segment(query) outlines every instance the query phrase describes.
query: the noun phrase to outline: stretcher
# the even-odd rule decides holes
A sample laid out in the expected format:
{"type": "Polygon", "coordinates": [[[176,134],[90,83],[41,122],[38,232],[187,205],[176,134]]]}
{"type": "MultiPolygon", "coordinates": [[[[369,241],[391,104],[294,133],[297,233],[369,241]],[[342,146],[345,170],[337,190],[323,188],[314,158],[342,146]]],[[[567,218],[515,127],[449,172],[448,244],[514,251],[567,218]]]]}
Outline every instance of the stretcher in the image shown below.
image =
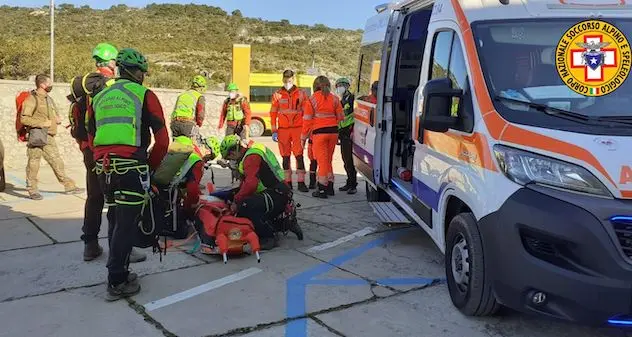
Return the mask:
{"type": "Polygon", "coordinates": [[[197,229],[204,232],[199,233],[200,237],[205,236],[210,238],[211,244],[204,244],[201,249],[202,253],[210,255],[222,255],[224,263],[227,264],[227,255],[255,254],[260,264],[260,246],[259,239],[255,231],[254,226],[249,219],[235,216],[230,210],[229,207],[223,200],[211,196],[200,200],[200,205],[196,213],[197,218],[201,221],[201,226],[197,229]]]}

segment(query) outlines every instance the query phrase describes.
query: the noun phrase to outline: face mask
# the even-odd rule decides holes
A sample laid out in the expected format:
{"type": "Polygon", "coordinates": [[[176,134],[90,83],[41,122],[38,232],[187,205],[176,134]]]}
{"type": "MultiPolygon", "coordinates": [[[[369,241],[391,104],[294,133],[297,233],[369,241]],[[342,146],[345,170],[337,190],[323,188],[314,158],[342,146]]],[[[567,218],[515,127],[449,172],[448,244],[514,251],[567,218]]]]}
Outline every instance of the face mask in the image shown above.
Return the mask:
{"type": "Polygon", "coordinates": [[[231,99],[235,99],[237,96],[237,94],[235,93],[229,93],[230,100],[231,99]]]}
{"type": "Polygon", "coordinates": [[[337,87],[336,90],[336,94],[337,92],[338,96],[342,97],[345,93],[346,92],[346,88],[342,87],[337,87]]]}
{"type": "Polygon", "coordinates": [[[287,88],[285,89],[289,91],[294,86],[293,83],[289,82],[284,85],[284,87],[287,88]]]}

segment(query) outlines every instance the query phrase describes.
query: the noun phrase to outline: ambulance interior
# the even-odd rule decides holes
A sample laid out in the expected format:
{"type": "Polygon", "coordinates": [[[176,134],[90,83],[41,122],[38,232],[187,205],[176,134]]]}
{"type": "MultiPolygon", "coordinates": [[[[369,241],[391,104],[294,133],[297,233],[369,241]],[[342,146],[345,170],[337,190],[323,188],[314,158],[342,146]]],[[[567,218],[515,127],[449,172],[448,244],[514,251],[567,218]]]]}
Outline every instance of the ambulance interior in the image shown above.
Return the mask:
{"type": "Polygon", "coordinates": [[[419,84],[421,70],[429,23],[432,7],[410,13],[405,19],[399,43],[399,48],[397,55],[393,86],[392,108],[393,118],[393,139],[391,151],[391,172],[392,182],[402,189],[412,193],[412,171],[414,147],[413,103],[416,90],[419,84]],[[404,174],[400,176],[402,170],[408,170],[410,175],[404,174]]]}

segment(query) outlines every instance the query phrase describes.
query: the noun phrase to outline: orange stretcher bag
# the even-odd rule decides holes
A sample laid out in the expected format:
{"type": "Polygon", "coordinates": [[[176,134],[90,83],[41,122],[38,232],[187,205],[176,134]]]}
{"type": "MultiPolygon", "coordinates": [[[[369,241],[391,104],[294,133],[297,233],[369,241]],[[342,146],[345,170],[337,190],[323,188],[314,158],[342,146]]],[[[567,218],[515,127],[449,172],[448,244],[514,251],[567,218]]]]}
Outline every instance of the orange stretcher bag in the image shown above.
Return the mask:
{"type": "Polygon", "coordinates": [[[212,255],[219,254],[223,256],[224,263],[227,263],[227,255],[239,255],[254,252],[257,257],[258,262],[260,262],[260,246],[259,239],[255,231],[253,223],[248,218],[237,217],[230,213],[230,208],[222,201],[214,201],[212,202],[200,200],[201,205],[197,212],[197,215],[203,226],[204,234],[209,237],[214,238],[216,247],[205,252],[212,255]]]}

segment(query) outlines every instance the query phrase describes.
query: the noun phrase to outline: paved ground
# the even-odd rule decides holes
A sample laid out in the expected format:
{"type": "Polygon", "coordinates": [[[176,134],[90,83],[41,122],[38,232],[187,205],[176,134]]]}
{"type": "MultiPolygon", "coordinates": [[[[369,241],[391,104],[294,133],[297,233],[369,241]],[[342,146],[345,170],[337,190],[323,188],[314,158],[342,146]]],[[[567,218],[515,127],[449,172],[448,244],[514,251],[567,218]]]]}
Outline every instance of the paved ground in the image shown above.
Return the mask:
{"type": "MultiPolygon", "coordinates": [[[[589,329],[508,312],[497,318],[480,319],[466,318],[453,308],[443,281],[443,257],[419,228],[389,228],[379,223],[365,200],[364,184],[356,196],[341,195],[324,201],[301,195],[297,197],[302,205],[299,215],[307,239],[298,242],[294,236],[287,237],[279,248],[263,254],[261,265],[253,257],[235,258],[225,265],[219,259],[172,250],[160,262],[158,256],[149,254],[148,261],[131,266],[141,276],[142,292],[128,301],[107,303],[103,300],[106,256],[89,263],[82,262],[82,244],[79,240],[82,218],[83,196],[63,196],[49,168],[42,166],[41,177],[45,200],[37,202],[25,199],[23,170],[8,172],[12,187],[0,197],[0,336],[260,336],[317,337],[340,336],[368,336],[494,337],[507,336],[534,337],[572,336],[577,337],[622,336],[620,331],[589,329]]],[[[84,167],[72,167],[67,171],[83,186],[84,167]]],[[[229,185],[227,173],[216,170],[218,185],[229,185]]],[[[343,173],[339,157],[335,161],[336,173],[343,173]]]]}

